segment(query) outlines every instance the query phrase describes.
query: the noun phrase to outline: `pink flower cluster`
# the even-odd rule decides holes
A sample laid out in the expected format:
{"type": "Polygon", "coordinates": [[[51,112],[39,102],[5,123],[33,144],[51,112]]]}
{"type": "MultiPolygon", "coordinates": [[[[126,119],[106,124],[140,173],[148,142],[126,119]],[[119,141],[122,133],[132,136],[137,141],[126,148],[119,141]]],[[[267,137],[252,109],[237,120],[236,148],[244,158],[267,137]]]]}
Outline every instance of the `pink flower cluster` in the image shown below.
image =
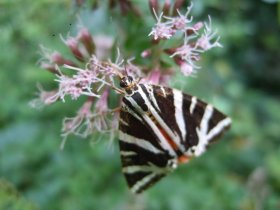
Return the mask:
{"type": "Polygon", "coordinates": [[[159,17],[157,15],[154,9],[153,10],[154,14],[156,18],[157,22],[150,33],[149,36],[153,36],[155,40],[160,39],[169,39],[178,31],[186,31],[187,29],[191,29],[193,28],[189,28],[188,24],[192,21],[192,17],[188,17],[191,9],[193,5],[189,6],[185,15],[182,15],[178,10],[178,16],[176,17],[171,17],[163,16],[162,12],[159,17]],[[164,17],[165,21],[163,22],[162,18],[163,19],[164,17]]]}
{"type": "Polygon", "coordinates": [[[178,16],[172,17],[167,16],[163,16],[162,12],[158,17],[154,9],[153,9],[157,22],[148,36],[153,36],[153,38],[157,44],[160,40],[164,41],[174,38],[178,38],[174,35],[179,34],[177,35],[183,34],[184,38],[182,45],[174,48],[165,49],[165,52],[174,58],[175,63],[180,66],[180,71],[186,76],[190,76],[196,71],[194,70],[200,68],[195,64],[200,58],[200,54],[214,47],[222,47],[219,41],[219,37],[215,38],[217,33],[216,31],[212,31],[211,24],[211,19],[209,15],[209,23],[205,23],[199,22],[195,24],[191,24],[193,17],[189,15],[193,5],[191,4],[188,8],[184,16],[177,10],[178,16]],[[203,32],[200,31],[204,28],[203,32]]]}
{"type": "Polygon", "coordinates": [[[55,81],[58,84],[56,89],[47,91],[38,85],[39,92],[39,96],[31,102],[31,106],[40,107],[44,105],[49,105],[59,100],[65,102],[70,99],[75,100],[82,99],[84,103],[77,112],[76,116],[71,117],[67,117],[63,120],[62,133],[63,140],[62,147],[63,147],[67,138],[71,134],[86,137],[94,132],[105,133],[109,133],[112,140],[114,133],[117,129],[118,123],[119,106],[121,97],[119,97],[116,107],[110,109],[109,99],[112,91],[122,94],[123,92],[114,82],[124,75],[129,75],[136,79],[141,78],[141,83],[148,83],[166,85],[175,72],[173,66],[164,65],[160,55],[167,54],[174,63],[180,67],[182,73],[186,76],[192,75],[195,69],[199,68],[196,63],[200,58],[200,54],[214,47],[221,47],[216,36],[216,31],[212,32],[210,16],[209,23],[198,22],[192,25],[193,18],[190,14],[192,5],[187,8],[187,12],[183,15],[178,10],[179,6],[182,5],[182,1],[175,1],[175,16],[168,16],[163,14],[171,13],[171,7],[168,0],[166,1],[161,13],[157,15],[159,8],[157,0],[150,0],[151,11],[153,11],[157,21],[150,34],[153,38],[149,49],[144,50],[141,55],[143,59],[147,59],[152,58],[151,63],[144,66],[137,65],[132,63],[132,59],[125,60],[121,58],[121,54],[118,49],[117,56],[112,63],[110,54],[114,41],[111,37],[105,36],[92,36],[88,30],[84,27],[80,28],[77,36],[62,39],[64,43],[68,48],[72,55],[71,57],[67,57],[56,51],[52,51],[41,47],[44,57],[41,61],[41,67],[55,75],[55,81]],[[166,48],[159,42],[165,42],[171,39],[178,39],[178,45],[166,48]]]}

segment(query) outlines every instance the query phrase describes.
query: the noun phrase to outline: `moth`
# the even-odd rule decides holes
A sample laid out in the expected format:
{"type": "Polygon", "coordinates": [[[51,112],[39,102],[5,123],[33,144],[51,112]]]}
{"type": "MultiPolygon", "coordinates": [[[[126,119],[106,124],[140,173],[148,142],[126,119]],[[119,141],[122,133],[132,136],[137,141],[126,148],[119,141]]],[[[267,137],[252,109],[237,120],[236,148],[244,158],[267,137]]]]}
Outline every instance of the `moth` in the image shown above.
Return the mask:
{"type": "Polygon", "coordinates": [[[191,159],[204,153],[208,146],[214,142],[224,131],[230,127],[231,119],[223,114],[211,105],[204,102],[193,96],[188,95],[178,90],[162,86],[147,84],[140,84],[129,76],[123,76],[120,81],[120,87],[124,90],[124,94],[121,106],[119,124],[119,143],[122,166],[122,171],[129,187],[133,193],[140,193],[153,185],[166,175],[176,169],[179,164],[186,163],[191,159]]]}

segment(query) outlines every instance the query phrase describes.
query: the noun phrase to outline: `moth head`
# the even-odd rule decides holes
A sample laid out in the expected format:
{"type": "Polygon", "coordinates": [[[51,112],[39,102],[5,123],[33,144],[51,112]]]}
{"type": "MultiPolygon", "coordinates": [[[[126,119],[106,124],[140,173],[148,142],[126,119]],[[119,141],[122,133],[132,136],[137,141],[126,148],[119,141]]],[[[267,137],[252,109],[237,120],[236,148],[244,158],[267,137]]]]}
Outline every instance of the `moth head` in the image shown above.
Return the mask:
{"type": "Polygon", "coordinates": [[[129,88],[133,86],[134,85],[134,81],[132,77],[130,76],[125,76],[121,78],[120,83],[120,87],[123,88],[129,88]]]}

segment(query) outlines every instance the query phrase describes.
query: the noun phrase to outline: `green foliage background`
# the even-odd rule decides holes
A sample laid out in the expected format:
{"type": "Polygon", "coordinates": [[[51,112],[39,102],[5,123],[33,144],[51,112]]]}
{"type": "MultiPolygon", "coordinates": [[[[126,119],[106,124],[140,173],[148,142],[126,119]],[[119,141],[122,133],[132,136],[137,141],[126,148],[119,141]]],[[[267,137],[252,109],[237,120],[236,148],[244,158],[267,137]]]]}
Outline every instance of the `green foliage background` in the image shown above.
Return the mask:
{"type": "Polygon", "coordinates": [[[122,175],[116,139],[113,148],[108,148],[108,142],[105,138],[96,144],[95,136],[90,140],[81,140],[71,136],[63,152],[59,150],[61,121],[64,116],[74,116],[79,102],[58,103],[39,111],[29,107],[28,103],[35,95],[37,81],[51,88],[54,84],[52,75],[40,69],[38,65],[40,44],[68,53],[60,40],[59,35],[76,34],[77,14],[90,29],[93,34],[111,34],[118,40],[125,56],[136,56],[136,61],[141,62],[140,52],[149,45],[148,33],[154,21],[151,16],[146,1],[133,1],[140,9],[143,14],[142,19],[136,18],[131,14],[122,17],[118,8],[108,11],[103,5],[95,13],[90,7],[94,1],[87,2],[80,8],[75,7],[73,1],[64,0],[60,1],[0,0],[0,151],[0,210],[63,209],[71,210],[106,209],[151,209],[160,210],[215,209],[243,210],[264,209],[280,209],[280,98],[280,3],[276,0],[264,1],[236,0],[223,1],[213,0],[195,0],[192,14],[197,20],[206,19],[209,13],[222,38],[223,48],[213,50],[203,57],[202,67],[196,78],[181,78],[180,74],[173,80],[171,85],[210,102],[233,118],[233,126],[226,136],[201,157],[181,167],[143,195],[135,197],[130,194],[122,175]]]}

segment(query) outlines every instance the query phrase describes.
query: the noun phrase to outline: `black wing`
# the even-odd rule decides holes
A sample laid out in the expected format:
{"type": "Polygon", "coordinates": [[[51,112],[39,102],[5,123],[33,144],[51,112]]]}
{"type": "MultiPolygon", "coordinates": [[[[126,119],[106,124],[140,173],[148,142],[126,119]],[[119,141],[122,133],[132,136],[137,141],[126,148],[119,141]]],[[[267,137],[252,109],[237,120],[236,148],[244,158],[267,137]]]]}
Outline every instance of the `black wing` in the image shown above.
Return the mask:
{"type": "Polygon", "coordinates": [[[157,86],[152,86],[153,91],[153,95],[149,97],[154,97],[156,101],[158,108],[158,113],[163,120],[172,131],[180,136],[180,141],[185,147],[185,153],[191,154],[195,156],[201,155],[205,150],[208,144],[213,142],[220,136],[229,128],[232,120],[211,105],[204,102],[194,97],[177,90],[165,87],[157,86]]]}
{"type": "Polygon", "coordinates": [[[172,157],[160,146],[159,141],[157,137],[147,125],[143,122],[143,118],[134,116],[126,110],[122,109],[120,113],[119,132],[119,142],[122,166],[122,170],[129,186],[133,193],[139,193],[151,186],[158,181],[170,171],[173,169],[172,161],[173,157],[172,157]]]}
{"type": "Polygon", "coordinates": [[[123,171],[129,186],[133,192],[138,193],[149,187],[175,168],[181,157],[199,156],[204,152],[208,144],[230,126],[231,120],[212,106],[200,100],[174,89],[160,86],[140,84],[132,95],[124,97],[120,117],[119,129],[120,135],[120,148],[123,171]]]}

